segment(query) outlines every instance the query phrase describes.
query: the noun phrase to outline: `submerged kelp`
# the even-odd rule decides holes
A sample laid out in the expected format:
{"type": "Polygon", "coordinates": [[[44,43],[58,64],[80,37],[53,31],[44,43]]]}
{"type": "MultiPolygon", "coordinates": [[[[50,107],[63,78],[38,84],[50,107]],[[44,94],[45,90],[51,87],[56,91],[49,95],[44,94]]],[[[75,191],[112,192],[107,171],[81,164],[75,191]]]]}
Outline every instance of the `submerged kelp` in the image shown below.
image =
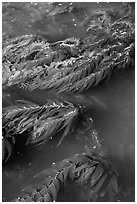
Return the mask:
{"type": "Polygon", "coordinates": [[[73,39],[67,40],[63,42],[56,45],[53,45],[47,42],[46,43],[38,36],[29,35],[29,36],[26,35],[21,37],[13,39],[13,41],[10,41],[10,45],[7,41],[4,45],[3,52],[3,82],[5,85],[5,83],[9,86],[10,86],[20,82],[18,81],[23,79],[26,80],[29,78],[29,80],[37,81],[42,78],[46,76],[48,76],[48,77],[59,70],[59,66],[55,66],[53,62],[55,62],[55,64],[59,64],[60,61],[74,57],[78,51],[78,47],[79,43],[75,38],[73,39]],[[53,66],[49,67],[51,63],[52,61],[53,66]],[[71,46],[69,46],[69,43],[71,43],[71,46]]]}
{"type": "MultiPolygon", "coordinates": [[[[3,140],[3,144],[5,144],[5,148],[3,148],[3,155],[5,155],[5,152],[6,151],[10,148],[6,148],[8,144],[7,144],[9,139],[15,138],[25,132],[26,134],[28,133],[29,135],[27,139],[26,144],[40,144],[49,140],[59,131],[63,129],[64,131],[62,138],[60,142],[61,142],[66,135],[67,135],[70,130],[72,125],[78,116],[80,112],[78,108],[73,106],[73,104],[64,101],[62,102],[57,100],[51,101],[53,100],[48,100],[46,104],[41,106],[30,102],[24,101],[18,101],[18,105],[9,107],[3,108],[3,114],[2,121],[4,136],[3,140]]],[[[6,161],[11,153],[11,147],[8,157],[7,156],[6,161]]],[[[2,156],[4,157],[5,160],[5,156],[2,156]]]]}
{"type": "Polygon", "coordinates": [[[25,188],[24,191],[26,195],[22,197],[22,196],[14,200],[14,201],[19,202],[51,202],[56,201],[58,193],[60,190],[60,188],[64,188],[65,184],[69,177],[73,182],[74,182],[88,189],[89,193],[89,196],[88,201],[95,201],[99,197],[103,197],[106,193],[110,192],[110,201],[114,200],[113,199],[113,195],[114,193],[118,193],[117,178],[118,175],[111,163],[100,156],[99,155],[91,156],[87,154],[83,153],[82,155],[78,154],[76,155],[71,158],[66,159],[59,163],[52,166],[52,168],[44,170],[38,175],[40,177],[42,173],[42,177],[45,176],[45,179],[40,182],[42,183],[33,185],[25,188]]]}
{"type": "MultiPolygon", "coordinates": [[[[7,90],[13,87],[18,87],[22,90],[28,90],[32,92],[36,90],[42,90],[48,93],[54,92],[54,94],[59,96],[69,92],[76,98],[75,95],[85,91],[92,87],[96,86],[104,79],[109,80],[114,71],[123,70],[126,68],[133,67],[134,63],[135,47],[135,36],[134,5],[129,3],[125,3],[119,9],[113,10],[96,11],[84,19],[81,24],[85,29],[87,35],[82,38],[74,37],[69,38],[55,42],[49,42],[44,35],[33,34],[20,36],[15,38],[6,38],[3,41],[3,89],[7,90]]],[[[117,180],[118,174],[114,167],[108,159],[105,154],[102,154],[102,147],[101,143],[94,147],[94,142],[97,143],[98,139],[94,134],[92,122],[92,118],[87,119],[84,106],[73,104],[72,100],[65,100],[61,96],[62,100],[53,99],[49,99],[41,105],[27,101],[20,100],[16,101],[16,105],[3,108],[3,159],[6,163],[12,152],[12,150],[17,138],[26,136],[25,144],[41,144],[56,136],[57,132],[61,131],[62,135],[59,144],[70,131],[75,128],[74,123],[80,115],[85,116],[81,118],[82,122],[86,117],[86,125],[88,129],[93,131],[87,134],[92,138],[91,145],[87,145],[88,154],[80,154],[64,160],[48,169],[42,171],[38,176],[44,176],[44,180],[35,185],[24,188],[26,195],[22,195],[13,201],[21,202],[28,201],[33,202],[56,201],[60,191],[66,187],[64,185],[68,179],[81,185],[83,189],[85,188],[89,190],[89,197],[88,201],[96,201],[99,197],[104,198],[107,194],[111,202],[115,194],[119,193],[117,180]],[[95,147],[96,153],[92,153],[95,147]]],[[[48,15],[52,17],[69,13],[73,15],[77,10],[74,5],[60,6],[57,4],[56,8],[49,9],[48,15]]]]}
{"type": "MultiPolygon", "coordinates": [[[[3,68],[5,77],[3,77],[5,82],[8,86],[17,85],[26,89],[34,90],[37,89],[58,91],[58,93],[66,92],[79,93],[86,90],[92,86],[96,86],[102,79],[110,77],[112,70],[119,69],[123,69],[134,63],[134,37],[135,33],[134,22],[128,20],[127,15],[113,22],[111,20],[111,16],[106,12],[94,14],[94,18],[88,19],[88,38],[80,39],[72,38],[54,43],[49,43],[36,36],[30,35],[17,38],[10,42],[10,45],[6,42],[3,49],[3,68]],[[92,28],[92,32],[89,33],[89,28],[92,28]]],[[[128,17],[132,11],[130,7],[128,14],[128,17]]]]}

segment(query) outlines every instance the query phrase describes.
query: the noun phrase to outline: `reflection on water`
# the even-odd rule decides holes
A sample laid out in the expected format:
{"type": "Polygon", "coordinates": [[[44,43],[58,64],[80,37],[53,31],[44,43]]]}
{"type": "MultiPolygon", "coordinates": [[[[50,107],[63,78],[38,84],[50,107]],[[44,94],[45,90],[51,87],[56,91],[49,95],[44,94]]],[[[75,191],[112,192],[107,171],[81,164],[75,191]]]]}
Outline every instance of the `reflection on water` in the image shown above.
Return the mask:
{"type": "MultiPolygon", "coordinates": [[[[135,124],[134,125],[135,117],[135,98],[134,75],[134,71],[130,69],[125,71],[120,72],[113,75],[109,83],[102,83],[96,87],[87,91],[84,95],[78,96],[77,99],[70,99],[76,103],[78,102],[85,105],[88,110],[88,115],[94,120],[94,125],[98,132],[102,142],[107,152],[107,155],[110,159],[114,163],[118,170],[121,184],[121,190],[115,199],[115,201],[134,201],[135,160],[135,140],[134,136],[135,124]]],[[[84,36],[85,32],[80,23],[84,18],[87,15],[99,6],[110,7],[114,7],[116,3],[107,4],[107,3],[94,4],[84,3],[79,4],[75,3],[76,11],[72,14],[63,14],[63,17],[59,15],[55,15],[50,18],[47,16],[48,10],[57,4],[45,3],[37,3],[31,7],[31,4],[21,3],[3,3],[3,33],[15,36],[37,32],[45,33],[44,34],[51,42],[73,36],[84,36]]],[[[27,147],[21,146],[21,138],[19,138],[20,145],[16,147],[11,158],[3,169],[3,201],[10,201],[20,194],[22,188],[25,186],[35,182],[34,175],[41,170],[50,166],[53,162],[60,161],[77,153],[85,152],[84,145],[86,144],[84,128],[79,136],[79,130],[75,133],[68,135],[59,147],[56,146],[59,140],[59,135],[56,135],[55,139],[43,145],[34,147],[30,146],[27,147]]],[[[43,104],[49,94],[44,91],[35,91],[32,93],[25,91],[20,92],[20,89],[13,88],[3,92],[3,107],[14,104],[16,99],[24,99],[43,104]]],[[[58,198],[59,201],[87,201],[86,195],[80,188],[72,186],[75,190],[71,191],[72,188],[71,183],[67,185],[66,193],[58,198]]],[[[63,96],[67,99],[71,97],[68,96],[63,96]]],[[[54,97],[51,94],[50,97],[54,97]]]]}

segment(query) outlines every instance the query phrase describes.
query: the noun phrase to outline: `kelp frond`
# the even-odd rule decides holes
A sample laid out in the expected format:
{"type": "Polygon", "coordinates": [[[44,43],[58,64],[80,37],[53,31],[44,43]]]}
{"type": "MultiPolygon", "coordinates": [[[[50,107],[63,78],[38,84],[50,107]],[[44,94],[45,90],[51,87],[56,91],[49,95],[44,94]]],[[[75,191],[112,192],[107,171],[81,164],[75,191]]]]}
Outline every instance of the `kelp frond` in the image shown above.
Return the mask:
{"type": "Polygon", "coordinates": [[[106,78],[110,78],[112,70],[115,68],[118,69],[125,69],[129,64],[134,63],[130,54],[132,51],[132,47],[133,49],[132,45],[126,48],[125,48],[123,53],[117,53],[117,56],[111,60],[109,58],[105,60],[103,60],[100,64],[100,68],[98,71],[94,72],[82,79],[75,83],[76,84],[72,83],[66,85],[58,91],[59,93],[66,92],[79,93],[90,88],[91,86],[95,86],[99,84],[99,82],[106,78]]]}
{"type": "Polygon", "coordinates": [[[118,175],[111,163],[104,158],[100,156],[91,156],[85,153],[81,154],[78,154],[70,158],[63,160],[63,161],[53,165],[50,169],[46,169],[35,176],[38,177],[46,177],[39,184],[35,184],[24,188],[24,195],[19,197],[14,200],[14,202],[51,202],[56,201],[58,194],[60,191],[61,187],[65,187],[64,185],[66,184],[67,178],[70,178],[72,182],[74,182],[85,187],[88,187],[89,191],[89,196],[88,201],[96,201],[96,199],[100,197],[105,197],[106,193],[110,193],[111,201],[113,200],[113,195],[118,192],[118,188],[117,179],[118,175]]]}
{"type": "Polygon", "coordinates": [[[3,84],[7,86],[17,85],[22,88],[32,90],[38,89],[51,90],[61,92],[80,92],[86,89],[80,87],[83,86],[87,89],[96,85],[105,78],[110,76],[113,69],[119,69],[128,67],[129,63],[134,61],[135,25],[132,15],[132,10],[130,4],[125,5],[127,6],[122,6],[123,10],[123,15],[117,11],[115,12],[106,11],[96,12],[86,20],[84,24],[88,32],[88,36],[82,39],[72,38],[61,41],[50,43],[38,36],[28,35],[16,38],[4,44],[3,49],[3,84]]]}
{"type": "Polygon", "coordinates": [[[63,133],[62,139],[67,135],[71,128],[72,123],[76,118],[78,114],[78,108],[74,107],[71,103],[66,102],[62,102],[57,100],[51,101],[53,100],[47,100],[47,104],[41,105],[42,106],[29,102],[23,104],[20,100],[20,103],[17,104],[19,105],[7,107],[3,109],[3,116],[2,120],[3,124],[3,129],[6,134],[4,135],[10,135],[12,136],[19,135],[26,131],[29,132],[29,136],[27,142],[27,144],[33,143],[34,144],[40,144],[47,141],[53,137],[57,132],[63,129],[64,131],[64,135],[63,133]]]}
{"type": "Polygon", "coordinates": [[[3,84],[6,85],[10,86],[17,83],[19,79],[33,78],[41,74],[45,76],[49,75],[58,71],[58,68],[50,67],[49,69],[48,67],[51,63],[56,62],[61,62],[59,61],[70,59],[70,58],[78,55],[79,49],[78,50],[79,44],[80,44],[78,39],[68,39],[63,42],[51,44],[39,36],[35,35],[26,35],[24,36],[9,40],[9,42],[3,43],[3,84]]]}

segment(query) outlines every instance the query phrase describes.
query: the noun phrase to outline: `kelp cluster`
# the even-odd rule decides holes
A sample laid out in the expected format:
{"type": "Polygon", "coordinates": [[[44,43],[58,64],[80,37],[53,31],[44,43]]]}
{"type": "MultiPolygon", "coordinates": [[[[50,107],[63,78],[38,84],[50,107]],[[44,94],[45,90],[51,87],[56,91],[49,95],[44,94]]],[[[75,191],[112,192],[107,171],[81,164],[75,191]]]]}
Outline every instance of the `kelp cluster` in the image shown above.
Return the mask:
{"type": "Polygon", "coordinates": [[[11,153],[12,145],[13,147],[13,142],[11,143],[8,141],[13,139],[15,144],[15,138],[21,136],[24,132],[29,135],[27,139],[26,144],[40,144],[47,141],[53,137],[57,132],[63,129],[64,131],[63,135],[59,143],[60,143],[70,130],[73,122],[76,118],[78,115],[78,108],[74,107],[74,105],[68,102],[63,101],[63,102],[56,100],[53,101],[49,99],[46,104],[42,105],[41,106],[31,102],[20,100],[18,101],[18,105],[3,108],[2,122],[4,138],[3,141],[3,159],[7,160],[11,153]],[[6,150],[8,150],[10,149],[7,154],[6,155],[6,150]]]}
{"type": "MultiPolygon", "coordinates": [[[[66,92],[79,93],[90,88],[90,87],[95,86],[104,79],[110,77],[112,70],[119,69],[123,69],[129,65],[134,63],[134,44],[135,32],[134,23],[124,16],[114,22],[111,21],[110,13],[102,12],[88,18],[88,28],[87,27],[88,36],[83,39],[72,38],[54,43],[49,43],[37,36],[31,35],[27,35],[14,39],[9,42],[4,43],[3,54],[3,83],[9,86],[16,85],[25,89],[33,90],[38,89],[56,91],[59,93],[66,92]]],[[[85,22],[85,28],[87,25],[85,22]]]]}
{"type": "Polygon", "coordinates": [[[78,52],[79,48],[78,49],[79,41],[78,43],[76,38],[68,39],[67,40],[62,42],[58,42],[57,45],[51,44],[47,42],[43,41],[41,37],[32,35],[27,35],[16,38],[8,42],[4,43],[3,54],[3,84],[5,84],[9,86],[17,84],[23,85],[26,89],[28,83],[26,83],[30,81],[31,85],[35,82],[40,80],[47,76],[48,78],[58,71],[60,63],[62,64],[62,61],[65,60],[66,65],[64,66],[68,66],[71,62],[70,58],[76,55],[75,51],[76,52],[78,52]],[[71,46],[68,45],[71,44],[71,46]]]}
{"type": "MultiPolygon", "coordinates": [[[[115,70],[124,69],[134,65],[135,39],[135,27],[133,13],[133,4],[127,3],[121,8],[121,12],[116,11],[102,11],[96,12],[87,18],[82,22],[87,32],[87,36],[81,39],[75,38],[71,38],[53,43],[50,43],[41,36],[35,35],[26,35],[12,39],[7,39],[3,41],[3,90],[13,86],[32,91],[35,90],[45,90],[56,93],[58,95],[69,92],[75,95],[99,84],[104,79],[109,80],[111,75],[115,70]]],[[[26,144],[40,144],[48,141],[60,131],[62,132],[60,143],[69,133],[73,126],[73,122],[77,120],[79,115],[84,115],[83,108],[79,105],[75,105],[67,101],[54,99],[48,99],[46,103],[42,105],[26,101],[18,100],[15,105],[3,108],[2,124],[3,126],[3,159],[6,163],[10,156],[17,137],[22,137],[23,133],[27,134],[26,144]]],[[[118,192],[118,187],[117,180],[118,174],[110,161],[108,161],[104,154],[91,154],[92,150],[87,154],[76,155],[72,157],[52,166],[49,170],[44,170],[45,180],[39,184],[33,185],[26,189],[26,195],[21,196],[13,201],[28,201],[33,202],[56,201],[59,190],[66,182],[69,177],[73,183],[74,182],[90,188],[89,199],[94,201],[99,197],[104,197],[108,191],[111,195],[118,192]]],[[[101,148],[97,146],[99,153],[101,148]]],[[[98,138],[94,138],[96,142],[98,138]]]]}
{"type": "Polygon", "coordinates": [[[51,202],[56,201],[58,193],[63,186],[64,189],[64,186],[68,178],[80,185],[84,186],[84,188],[90,189],[88,201],[95,201],[99,197],[103,197],[106,193],[110,193],[110,200],[114,199],[112,197],[113,193],[117,193],[118,191],[117,180],[117,176],[118,176],[117,172],[114,168],[111,163],[106,160],[99,155],[97,155],[91,156],[85,153],[81,154],[77,154],[70,158],[63,160],[63,161],[53,165],[52,168],[48,169],[42,171],[38,176],[41,177],[45,176],[45,179],[40,182],[42,183],[31,185],[25,188],[24,187],[25,196],[19,197],[13,201],[20,202],[51,202]]]}

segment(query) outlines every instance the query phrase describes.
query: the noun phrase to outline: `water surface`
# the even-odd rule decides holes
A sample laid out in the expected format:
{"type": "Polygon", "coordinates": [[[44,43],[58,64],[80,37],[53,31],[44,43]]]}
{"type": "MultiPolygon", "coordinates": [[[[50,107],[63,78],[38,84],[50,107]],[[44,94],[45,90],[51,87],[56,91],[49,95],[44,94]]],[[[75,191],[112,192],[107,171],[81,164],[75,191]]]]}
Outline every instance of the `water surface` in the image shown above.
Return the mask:
{"type": "MultiPolygon", "coordinates": [[[[126,70],[118,71],[117,73],[113,74],[111,80],[107,83],[102,83],[96,87],[89,90],[82,95],[82,98],[78,97],[79,103],[83,100],[88,110],[88,115],[94,120],[94,126],[98,132],[99,136],[106,151],[106,154],[115,165],[119,173],[119,179],[121,187],[120,193],[115,197],[114,201],[134,201],[135,160],[135,81],[134,76],[135,74],[133,68],[130,67],[126,70]]],[[[85,17],[89,15],[95,9],[101,8],[105,10],[107,8],[114,8],[119,3],[73,3],[77,9],[75,13],[66,13],[50,17],[47,14],[51,6],[55,6],[59,3],[50,4],[52,3],[3,3],[3,30],[4,36],[8,35],[13,37],[25,34],[36,33],[41,33],[51,42],[64,39],[72,36],[79,37],[84,37],[86,33],[81,23],[85,17]]],[[[19,138],[20,145],[16,147],[11,158],[3,169],[3,201],[11,201],[20,194],[22,188],[25,186],[35,182],[34,175],[44,168],[48,168],[53,162],[60,161],[65,158],[72,156],[76,153],[80,153],[85,151],[84,147],[86,143],[86,137],[84,129],[68,135],[59,147],[56,146],[60,136],[58,133],[55,138],[47,143],[40,146],[33,147],[31,146],[24,147],[21,143],[21,138],[19,138]]],[[[18,88],[9,88],[9,90],[3,92],[3,107],[14,104],[16,99],[24,99],[43,104],[48,96],[55,97],[44,91],[36,91],[32,92],[16,89],[18,88]]],[[[58,201],[87,201],[86,195],[82,190],[75,186],[73,192],[71,191],[72,187],[71,182],[67,187],[64,195],[59,196],[58,201]]],[[[81,127],[78,125],[77,130],[81,127]]],[[[67,95],[65,97],[69,99],[67,95]]],[[[104,201],[103,199],[98,201],[104,201]]]]}

